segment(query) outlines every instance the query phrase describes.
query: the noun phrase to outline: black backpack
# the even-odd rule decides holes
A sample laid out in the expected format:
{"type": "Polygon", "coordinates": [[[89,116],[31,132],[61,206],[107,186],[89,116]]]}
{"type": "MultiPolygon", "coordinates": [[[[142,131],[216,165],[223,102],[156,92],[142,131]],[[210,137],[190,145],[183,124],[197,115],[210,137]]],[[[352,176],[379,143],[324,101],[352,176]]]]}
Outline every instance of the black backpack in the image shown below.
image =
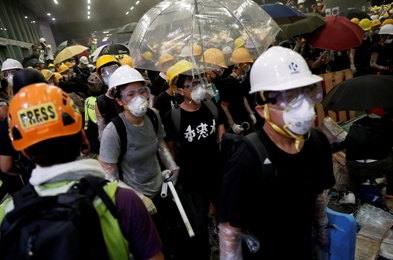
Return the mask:
{"type": "Polygon", "coordinates": [[[104,179],[92,176],[83,178],[66,193],[62,193],[54,196],[38,196],[33,186],[29,184],[13,195],[13,199],[15,208],[6,215],[1,225],[0,252],[0,259],[109,259],[105,244],[98,214],[92,202],[96,195],[100,197],[115,218],[117,217],[117,210],[102,186],[108,181],[104,179]]]}

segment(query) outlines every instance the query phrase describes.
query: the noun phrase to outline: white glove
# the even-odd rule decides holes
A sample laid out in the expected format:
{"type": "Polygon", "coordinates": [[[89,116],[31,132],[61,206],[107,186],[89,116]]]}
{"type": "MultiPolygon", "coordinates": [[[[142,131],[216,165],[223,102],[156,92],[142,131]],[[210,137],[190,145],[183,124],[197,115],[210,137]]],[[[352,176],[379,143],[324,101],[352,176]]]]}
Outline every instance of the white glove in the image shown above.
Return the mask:
{"type": "Polygon", "coordinates": [[[242,127],[238,124],[234,124],[232,125],[231,126],[231,127],[234,133],[237,134],[242,133],[240,132],[244,131],[244,128],[242,127]]]}
{"type": "Polygon", "coordinates": [[[257,120],[254,114],[252,113],[249,114],[251,121],[252,119],[253,124],[255,125],[257,122],[257,120]]]}
{"type": "Polygon", "coordinates": [[[354,66],[356,65],[351,65],[350,68],[353,72],[354,73],[358,72],[357,71],[356,67],[354,66]]]}
{"type": "Polygon", "coordinates": [[[170,181],[172,182],[174,186],[176,185],[178,177],[179,177],[179,169],[175,169],[170,172],[172,172],[172,176],[167,180],[167,182],[170,181]]]}

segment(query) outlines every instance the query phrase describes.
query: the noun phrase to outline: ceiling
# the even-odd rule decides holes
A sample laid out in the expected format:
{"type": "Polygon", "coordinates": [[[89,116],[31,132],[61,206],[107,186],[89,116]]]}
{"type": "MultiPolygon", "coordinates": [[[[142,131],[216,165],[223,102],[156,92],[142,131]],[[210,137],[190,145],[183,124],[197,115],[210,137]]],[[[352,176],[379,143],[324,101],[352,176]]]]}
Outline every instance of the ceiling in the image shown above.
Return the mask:
{"type": "Polygon", "coordinates": [[[22,4],[35,13],[38,18],[46,18],[52,23],[65,23],[94,22],[99,20],[118,19],[126,18],[130,22],[138,22],[141,16],[154,5],[161,1],[157,0],[142,0],[137,4],[135,3],[139,0],[17,0],[22,4]],[[89,10],[90,12],[90,19],[87,18],[89,10]],[[88,8],[88,2],[90,2],[90,10],[88,8]],[[50,20],[54,17],[55,21],[50,20]],[[49,16],[46,14],[48,13],[52,14],[49,16]],[[133,10],[129,9],[134,6],[133,10]],[[59,3],[55,5],[55,1],[59,3]],[[128,15],[125,14],[129,11],[128,15]]]}
{"type": "Polygon", "coordinates": [[[105,43],[104,41],[124,42],[129,40],[131,33],[127,34],[118,34],[115,32],[128,23],[138,22],[142,16],[156,4],[161,0],[142,0],[137,4],[138,0],[17,0],[24,6],[33,12],[38,20],[47,20],[52,30],[56,44],[68,39],[74,39],[78,42],[86,44],[86,35],[96,35],[99,44],[105,43]],[[88,10],[88,2],[90,2],[90,10],[88,10]],[[88,19],[88,11],[90,11],[90,19],[88,19]]]}

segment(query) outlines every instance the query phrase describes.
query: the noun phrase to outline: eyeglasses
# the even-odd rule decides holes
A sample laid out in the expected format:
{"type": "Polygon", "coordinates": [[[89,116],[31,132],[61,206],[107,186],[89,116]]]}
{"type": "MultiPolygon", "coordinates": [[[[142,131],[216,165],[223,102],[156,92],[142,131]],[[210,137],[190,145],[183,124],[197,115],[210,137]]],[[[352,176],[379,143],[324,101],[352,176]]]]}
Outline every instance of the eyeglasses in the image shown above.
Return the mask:
{"type": "Polygon", "coordinates": [[[129,90],[131,89],[124,89],[121,94],[122,97],[128,100],[130,100],[139,95],[139,96],[143,97],[147,99],[150,95],[150,90],[148,87],[142,86],[135,89],[129,90]]]}
{"type": "Polygon", "coordinates": [[[111,64],[113,65],[109,65],[101,68],[100,70],[102,77],[105,77],[110,75],[119,67],[118,64],[111,64]]]}
{"type": "Polygon", "coordinates": [[[323,93],[322,87],[320,83],[316,83],[318,84],[313,84],[308,86],[292,89],[282,91],[278,92],[272,92],[270,95],[270,99],[272,99],[271,103],[277,103],[285,109],[295,108],[300,105],[303,98],[307,98],[311,103],[315,104],[319,103],[322,99],[323,93]]]}

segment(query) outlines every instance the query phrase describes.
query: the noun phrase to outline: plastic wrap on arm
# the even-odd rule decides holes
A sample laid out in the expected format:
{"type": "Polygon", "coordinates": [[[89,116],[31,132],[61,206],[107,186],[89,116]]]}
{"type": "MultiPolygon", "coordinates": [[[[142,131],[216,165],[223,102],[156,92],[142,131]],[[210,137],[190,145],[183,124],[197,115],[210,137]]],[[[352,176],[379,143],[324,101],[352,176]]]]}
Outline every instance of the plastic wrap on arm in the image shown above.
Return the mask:
{"type": "Polygon", "coordinates": [[[318,195],[315,204],[315,211],[314,209],[315,217],[315,222],[318,238],[319,244],[325,246],[329,245],[329,239],[327,233],[327,231],[328,219],[326,210],[328,202],[328,190],[325,190],[319,194],[318,195]]]}
{"type": "Polygon", "coordinates": [[[242,249],[241,245],[242,241],[242,237],[243,233],[241,231],[237,231],[232,228],[227,227],[227,225],[223,225],[221,222],[219,225],[219,236],[220,256],[220,260],[239,260],[243,259],[242,254],[242,249]]]}
{"type": "Polygon", "coordinates": [[[173,172],[179,170],[179,168],[173,158],[164,140],[162,138],[158,140],[158,151],[161,159],[165,167],[173,172]]]}
{"type": "Polygon", "coordinates": [[[100,161],[101,166],[102,166],[105,173],[105,179],[111,182],[118,182],[118,179],[116,175],[117,164],[111,164],[100,161]]]}

